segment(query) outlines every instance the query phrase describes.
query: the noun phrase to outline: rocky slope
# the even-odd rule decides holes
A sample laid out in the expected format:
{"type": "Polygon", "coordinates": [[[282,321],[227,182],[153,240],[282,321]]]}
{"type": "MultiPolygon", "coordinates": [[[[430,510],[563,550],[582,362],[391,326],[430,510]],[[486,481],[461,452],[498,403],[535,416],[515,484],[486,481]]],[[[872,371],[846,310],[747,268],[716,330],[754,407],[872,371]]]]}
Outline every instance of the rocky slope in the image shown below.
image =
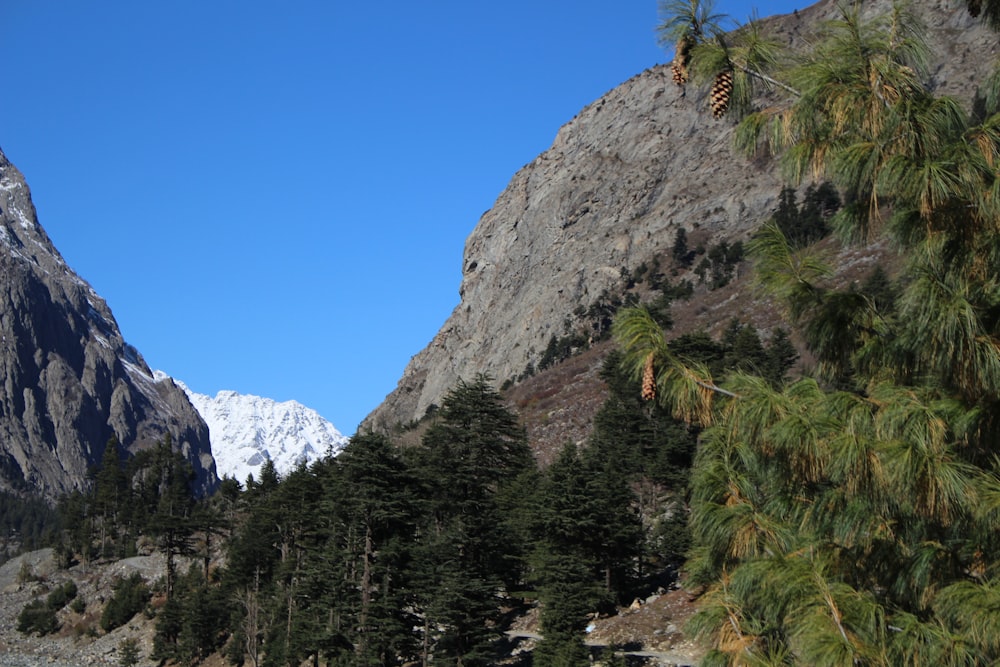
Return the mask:
{"type": "MultiPolygon", "coordinates": [[[[706,236],[712,241],[745,239],[772,211],[784,182],[775,163],[761,159],[750,161],[732,150],[732,120],[714,120],[708,110],[707,90],[688,86],[686,93],[672,83],[668,66],[656,66],[634,77],[585,108],[559,131],[553,146],[519,171],[466,240],[460,303],[428,346],[413,357],[396,388],[361,426],[384,431],[420,418],[459,380],[486,371],[500,383],[518,376],[528,365],[537,363],[550,338],[564,334],[564,321],[578,308],[591,306],[605,289],[616,290],[622,276],[657,255],[668,252],[680,228],[706,236]]],[[[988,59],[977,57],[997,48],[997,36],[977,23],[958,1],[925,0],[914,4],[931,28],[930,41],[937,59],[930,69],[936,89],[971,100],[988,59]]],[[[821,20],[835,16],[836,2],[824,0],[808,9],[769,20],[769,30],[780,40],[799,45],[821,20]]],[[[865,3],[870,10],[885,10],[888,1],[865,3]]]]}
{"type": "Polygon", "coordinates": [[[0,667],[26,667],[40,665],[55,667],[76,667],[120,664],[120,643],[126,638],[136,640],[142,658],[138,664],[142,667],[157,664],[146,657],[151,653],[154,621],[141,614],[125,625],[109,633],[100,633],[98,622],[106,600],[112,598],[114,581],[137,573],[151,586],[164,575],[166,565],[164,556],[158,553],[107,563],[76,565],[69,569],[59,569],[51,548],[21,555],[0,566],[0,667]],[[36,634],[26,635],[17,631],[17,617],[26,604],[34,600],[45,600],[48,593],[60,585],[72,580],[78,587],[78,598],[86,606],[76,613],[67,607],[58,612],[58,620],[63,628],[55,634],[41,637],[36,634]]]}
{"type": "Polygon", "coordinates": [[[68,267],[37,220],[29,190],[22,175],[0,151],[0,380],[0,488],[25,489],[52,498],[86,485],[88,468],[99,463],[107,441],[114,436],[131,453],[151,446],[168,434],[196,470],[198,491],[209,492],[217,482],[206,426],[182,390],[171,383],[157,383],[138,351],[124,341],[110,309],[101,297],[68,267]]]}
{"type": "MultiPolygon", "coordinates": [[[[229,391],[220,391],[214,397],[191,391],[184,383],[173,380],[184,390],[194,406],[208,425],[212,450],[219,477],[229,476],[243,483],[251,473],[255,479],[260,479],[260,470],[266,460],[271,460],[279,474],[286,474],[302,463],[310,464],[330,453],[336,454],[346,445],[348,438],[339,432],[333,424],[311,409],[296,401],[278,402],[272,399],[229,391]]],[[[158,371],[154,373],[158,380],[168,380],[167,376],[158,371]]]]}
{"type": "Polygon", "coordinates": [[[563,322],[579,304],[588,307],[604,290],[618,285],[622,269],[629,271],[673,241],[678,228],[704,227],[720,234],[738,227],[746,229],[773,205],[781,184],[772,174],[754,175],[731,155],[727,123],[712,120],[694,100],[681,97],[665,67],[656,67],[623,84],[589,106],[560,130],[552,147],[519,172],[466,240],[459,304],[429,346],[412,358],[396,390],[362,424],[380,430],[420,417],[460,379],[485,371],[500,382],[520,374],[530,362],[536,364],[550,337],[563,335],[563,322]]]}

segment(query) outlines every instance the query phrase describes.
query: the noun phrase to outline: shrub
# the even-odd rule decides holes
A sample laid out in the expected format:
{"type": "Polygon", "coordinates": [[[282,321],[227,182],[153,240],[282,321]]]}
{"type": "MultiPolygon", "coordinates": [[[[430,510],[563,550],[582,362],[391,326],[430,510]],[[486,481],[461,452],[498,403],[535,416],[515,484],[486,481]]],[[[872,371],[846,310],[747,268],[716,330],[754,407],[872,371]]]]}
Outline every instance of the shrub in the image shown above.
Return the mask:
{"type": "Polygon", "coordinates": [[[17,582],[22,584],[41,580],[35,574],[28,561],[23,559],[17,576],[17,582]]]}
{"type": "Polygon", "coordinates": [[[40,600],[34,600],[24,607],[17,618],[17,630],[22,633],[29,634],[36,632],[41,636],[58,631],[60,626],[54,610],[40,600]]]}
{"type": "Polygon", "coordinates": [[[137,613],[143,610],[150,598],[150,591],[139,573],[133,573],[130,577],[121,579],[114,585],[112,599],[107,603],[100,620],[100,626],[106,633],[127,623],[137,613]]]}
{"type": "Polygon", "coordinates": [[[68,569],[75,563],[75,557],[73,551],[68,545],[62,544],[58,544],[54,549],[54,555],[58,568],[63,570],[68,569]]]}
{"type": "Polygon", "coordinates": [[[134,667],[138,664],[140,657],[139,645],[136,639],[131,637],[122,640],[118,645],[119,659],[118,663],[120,667],[134,667]]]}
{"type": "Polygon", "coordinates": [[[80,617],[71,627],[73,637],[78,639],[84,637],[93,639],[99,637],[98,623],[98,619],[91,614],[87,614],[80,617]]]}
{"type": "Polygon", "coordinates": [[[77,596],[77,585],[72,581],[68,581],[50,592],[45,601],[35,600],[24,607],[18,617],[17,624],[17,630],[26,634],[36,632],[40,635],[50,634],[59,630],[60,626],[56,613],[77,596]]]}
{"type": "Polygon", "coordinates": [[[49,594],[46,600],[46,606],[55,611],[62,609],[67,603],[76,598],[78,590],[74,581],[69,581],[55,589],[49,594]]]}

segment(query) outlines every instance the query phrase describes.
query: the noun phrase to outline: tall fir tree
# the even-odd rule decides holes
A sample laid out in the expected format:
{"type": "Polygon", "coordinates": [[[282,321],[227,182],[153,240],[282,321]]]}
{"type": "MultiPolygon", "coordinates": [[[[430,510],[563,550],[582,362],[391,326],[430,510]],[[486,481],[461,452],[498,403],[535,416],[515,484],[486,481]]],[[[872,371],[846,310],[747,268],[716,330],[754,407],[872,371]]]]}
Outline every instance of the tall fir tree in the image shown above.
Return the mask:
{"type": "Polygon", "coordinates": [[[539,589],[541,608],[540,616],[543,638],[534,653],[534,663],[542,667],[574,667],[588,662],[583,640],[588,615],[606,595],[602,590],[593,551],[595,534],[603,528],[588,486],[589,474],[573,445],[566,445],[555,462],[546,471],[539,498],[537,528],[539,532],[534,560],[539,589]]]}
{"type": "Polygon", "coordinates": [[[343,635],[352,647],[352,665],[396,665],[396,655],[413,655],[416,649],[412,629],[418,622],[409,612],[407,563],[409,559],[415,515],[412,494],[413,482],[405,464],[391,443],[382,435],[364,434],[355,436],[335,460],[340,479],[335,495],[329,499],[338,524],[333,533],[339,539],[330,556],[341,559],[352,595],[338,603],[339,626],[353,628],[343,635]]]}
{"type": "Polygon", "coordinates": [[[99,524],[99,552],[103,558],[115,555],[125,555],[127,548],[125,544],[129,538],[135,539],[122,523],[122,510],[129,505],[128,482],[123,467],[117,439],[112,437],[106,445],[100,466],[94,480],[94,487],[91,495],[93,502],[91,514],[99,524]]]}
{"type": "Polygon", "coordinates": [[[499,594],[505,583],[519,580],[522,559],[501,516],[499,500],[504,487],[534,465],[524,431],[485,375],[469,383],[460,382],[445,398],[435,420],[422,439],[422,446],[412,452],[415,472],[424,482],[422,514],[415,551],[416,602],[424,617],[423,661],[442,664],[485,665],[494,660],[494,643],[498,636],[499,594]]]}
{"type": "Polygon", "coordinates": [[[192,546],[191,537],[191,517],[195,502],[191,484],[194,474],[189,464],[180,453],[173,450],[169,434],[156,445],[151,472],[152,482],[149,488],[155,488],[156,498],[155,509],[150,517],[147,529],[158,541],[166,556],[166,593],[168,598],[172,595],[177,574],[176,565],[177,557],[190,554],[192,546]]]}

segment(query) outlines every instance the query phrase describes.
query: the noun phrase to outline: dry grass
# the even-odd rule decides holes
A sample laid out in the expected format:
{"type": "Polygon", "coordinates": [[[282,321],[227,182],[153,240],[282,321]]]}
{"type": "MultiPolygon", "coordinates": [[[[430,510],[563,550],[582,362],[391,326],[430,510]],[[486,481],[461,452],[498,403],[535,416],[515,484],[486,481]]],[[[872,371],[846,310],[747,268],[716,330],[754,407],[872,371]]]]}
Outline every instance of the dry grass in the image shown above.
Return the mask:
{"type": "Polygon", "coordinates": [[[529,442],[540,465],[545,466],[552,462],[566,443],[584,445],[591,434],[593,417],[607,397],[607,390],[599,374],[605,356],[611,348],[610,342],[604,342],[534,375],[505,392],[504,396],[510,406],[519,416],[528,433],[529,442]]]}

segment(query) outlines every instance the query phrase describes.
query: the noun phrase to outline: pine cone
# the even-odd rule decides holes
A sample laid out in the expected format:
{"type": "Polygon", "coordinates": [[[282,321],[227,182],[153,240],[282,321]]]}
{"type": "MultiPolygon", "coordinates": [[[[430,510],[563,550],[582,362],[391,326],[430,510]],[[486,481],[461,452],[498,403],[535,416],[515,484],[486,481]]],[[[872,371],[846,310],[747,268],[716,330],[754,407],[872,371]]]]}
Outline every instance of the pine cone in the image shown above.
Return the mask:
{"type": "Polygon", "coordinates": [[[690,59],[690,52],[694,45],[693,39],[685,35],[678,42],[675,48],[675,55],[671,67],[673,80],[676,85],[682,86],[689,80],[689,76],[687,66],[690,59]]]}
{"type": "Polygon", "coordinates": [[[683,86],[689,79],[687,68],[675,59],[671,66],[673,80],[676,85],[683,86]]]}
{"type": "Polygon", "coordinates": [[[643,374],[642,383],[642,390],[641,395],[644,400],[653,400],[656,396],[656,386],[654,368],[654,356],[652,352],[646,358],[643,374]]]}
{"type": "Polygon", "coordinates": [[[720,118],[725,114],[728,109],[733,88],[733,74],[731,70],[724,70],[716,76],[711,92],[711,106],[714,118],[720,118]]]}
{"type": "Polygon", "coordinates": [[[971,576],[977,579],[982,579],[986,573],[986,565],[983,553],[981,549],[977,549],[973,556],[973,559],[968,571],[971,576]]]}

